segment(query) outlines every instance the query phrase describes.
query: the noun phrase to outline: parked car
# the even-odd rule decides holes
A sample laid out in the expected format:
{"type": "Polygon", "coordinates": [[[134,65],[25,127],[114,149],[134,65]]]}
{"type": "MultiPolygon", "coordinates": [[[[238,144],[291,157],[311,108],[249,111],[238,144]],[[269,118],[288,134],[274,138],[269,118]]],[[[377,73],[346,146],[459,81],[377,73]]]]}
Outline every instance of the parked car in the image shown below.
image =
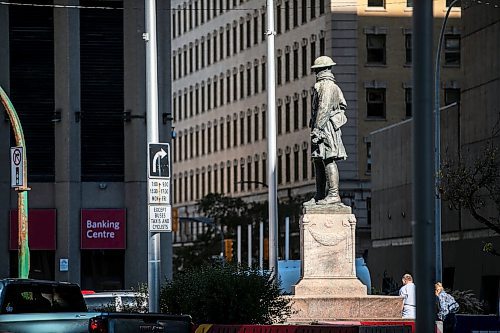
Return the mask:
{"type": "Polygon", "coordinates": [[[148,311],[147,296],[141,293],[132,291],[118,291],[96,292],[92,292],[86,291],[83,295],[86,304],[89,311],[112,312],[137,312],[144,313],[148,311]]]}

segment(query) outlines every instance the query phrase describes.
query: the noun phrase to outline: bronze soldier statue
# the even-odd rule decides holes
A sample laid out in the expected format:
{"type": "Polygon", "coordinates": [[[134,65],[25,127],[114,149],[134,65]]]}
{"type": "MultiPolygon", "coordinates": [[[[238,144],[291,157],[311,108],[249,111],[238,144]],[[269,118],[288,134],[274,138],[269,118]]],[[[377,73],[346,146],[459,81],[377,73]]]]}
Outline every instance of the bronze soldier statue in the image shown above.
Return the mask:
{"type": "Polygon", "coordinates": [[[311,133],[311,154],[315,169],[316,183],[316,194],[312,199],[304,203],[303,206],[316,205],[323,205],[336,204],[341,202],[339,191],[339,172],[335,161],[347,159],[347,155],[341,137],[342,133],[340,128],[347,122],[345,111],[347,104],[340,88],[336,85],[334,76],[331,71],[332,68],[335,64],[331,58],[327,56],[321,56],[316,59],[312,68],[316,74],[316,81],[313,92],[312,101],[312,111],[310,123],[311,133]]]}

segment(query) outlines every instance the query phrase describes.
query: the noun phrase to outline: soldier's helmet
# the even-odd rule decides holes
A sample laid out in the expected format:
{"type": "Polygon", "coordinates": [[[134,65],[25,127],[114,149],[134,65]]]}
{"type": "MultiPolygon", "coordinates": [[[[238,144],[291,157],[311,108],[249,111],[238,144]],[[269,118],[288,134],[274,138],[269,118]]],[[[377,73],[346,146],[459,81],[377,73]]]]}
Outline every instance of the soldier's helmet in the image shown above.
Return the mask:
{"type": "Polygon", "coordinates": [[[326,56],[321,56],[315,59],[313,66],[310,67],[313,69],[319,68],[323,68],[330,67],[336,65],[336,64],[330,57],[326,56]]]}

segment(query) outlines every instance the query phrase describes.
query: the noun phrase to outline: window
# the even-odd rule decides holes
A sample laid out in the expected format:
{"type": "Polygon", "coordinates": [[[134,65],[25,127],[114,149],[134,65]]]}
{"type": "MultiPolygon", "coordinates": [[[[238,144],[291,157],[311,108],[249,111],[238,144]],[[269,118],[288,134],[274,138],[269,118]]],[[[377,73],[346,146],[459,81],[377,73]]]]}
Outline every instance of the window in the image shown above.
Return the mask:
{"type": "Polygon", "coordinates": [[[266,112],[264,109],[262,112],[262,139],[264,139],[266,138],[267,130],[266,125],[267,127],[266,118],[266,112]]]}
{"type": "Polygon", "coordinates": [[[406,111],[405,115],[407,118],[412,117],[412,88],[405,88],[405,103],[406,111]]]}
{"type": "Polygon", "coordinates": [[[251,22],[252,21],[248,20],[246,22],[246,42],[247,48],[250,48],[251,46],[251,22]]]}
{"type": "Polygon", "coordinates": [[[325,43],[325,39],[324,35],[320,37],[320,55],[322,55],[326,54],[325,43]]]}
{"type": "Polygon", "coordinates": [[[315,41],[311,41],[311,65],[313,65],[316,58],[316,43],[315,41]]]}
{"type": "Polygon", "coordinates": [[[371,144],[372,143],[368,142],[366,144],[366,173],[369,174],[371,173],[371,168],[372,164],[371,157],[372,157],[371,152],[371,144]]]}
{"type": "Polygon", "coordinates": [[[179,91],[178,102],[178,118],[177,118],[178,120],[182,119],[182,96],[181,91],[179,91]]]}
{"type": "Polygon", "coordinates": [[[211,89],[212,91],[211,87],[211,83],[208,83],[207,86],[207,109],[210,110],[211,110],[211,89]]]}
{"type": "Polygon", "coordinates": [[[278,104],[277,113],[277,133],[278,135],[282,134],[282,104],[280,103],[278,104]]]}
{"type": "Polygon", "coordinates": [[[254,92],[256,95],[259,91],[259,82],[258,69],[259,69],[258,65],[255,65],[254,68],[254,76],[253,80],[254,84],[254,92]]]}
{"type": "Polygon", "coordinates": [[[247,97],[250,96],[251,96],[251,69],[249,66],[246,71],[246,77],[247,85],[246,83],[247,97]]]}
{"type": "Polygon", "coordinates": [[[384,0],[368,0],[368,7],[385,7],[385,5],[384,0]]]}
{"type": "Polygon", "coordinates": [[[293,27],[297,27],[298,25],[298,0],[293,0],[293,27]]]}
{"type": "Polygon", "coordinates": [[[190,3],[188,7],[189,15],[189,29],[190,31],[193,27],[193,21],[192,17],[193,9],[193,5],[191,4],[190,3]]]}
{"type": "MultiPolygon", "coordinates": [[[[235,182],[234,180],[233,186],[234,184],[233,189],[234,192],[238,192],[238,181],[237,183],[238,175],[238,169],[237,164],[234,164],[233,168],[234,176],[235,182]]],[[[240,176],[241,178],[241,175],[240,176]]]]}
{"type": "Polygon", "coordinates": [[[445,64],[448,65],[454,65],[459,66],[460,64],[461,57],[460,56],[460,36],[458,35],[446,35],[445,38],[444,44],[445,60],[445,64]]]}
{"type": "Polygon", "coordinates": [[[185,132],[184,139],[184,160],[188,160],[188,134],[189,133],[185,132]]]}
{"type": "Polygon", "coordinates": [[[303,77],[308,75],[307,55],[307,46],[302,46],[302,75],[303,77]]]}
{"type": "Polygon", "coordinates": [[[205,86],[202,86],[201,89],[201,111],[204,112],[205,110],[205,86]]]}
{"type": "MultiPolygon", "coordinates": [[[[232,29],[233,43],[233,54],[237,54],[237,29],[235,24],[232,29]]],[[[229,49],[229,46],[228,47],[229,49]]]]}
{"type": "Polygon", "coordinates": [[[283,157],[282,155],[278,155],[277,160],[277,182],[278,184],[282,184],[283,183],[282,176],[283,172],[282,171],[283,157]]]}
{"type": "Polygon", "coordinates": [[[294,152],[294,181],[299,181],[299,152],[300,151],[296,150],[294,152]]]}
{"type": "Polygon", "coordinates": [[[200,152],[199,147],[199,130],[196,130],[195,135],[195,154],[197,158],[199,155],[199,150],[200,152]]]}
{"type": "Polygon", "coordinates": [[[209,171],[207,171],[207,189],[209,193],[212,193],[212,173],[209,169],[209,171]]]}
{"type": "Polygon", "coordinates": [[[198,8],[198,2],[197,0],[194,4],[194,21],[196,28],[198,25],[198,15],[199,17],[198,8]]]}
{"type": "Polygon", "coordinates": [[[203,172],[202,171],[201,178],[201,188],[202,194],[201,192],[202,197],[206,195],[207,194],[206,189],[205,177],[205,173],[203,172]]]}
{"type": "Polygon", "coordinates": [[[237,91],[237,75],[235,72],[233,75],[233,100],[236,101],[238,100],[237,91]]]}
{"type": "Polygon", "coordinates": [[[217,41],[217,36],[218,35],[214,34],[213,41],[213,61],[214,63],[218,61],[217,56],[218,58],[217,51],[218,51],[217,44],[218,46],[217,41]]]}
{"type": "Polygon", "coordinates": [[[224,91],[224,79],[221,75],[219,91],[220,95],[220,104],[221,106],[224,105],[225,101],[224,96],[225,89],[224,91]]]}
{"type": "Polygon", "coordinates": [[[226,102],[229,104],[231,101],[231,88],[230,86],[231,78],[229,74],[227,77],[226,75],[226,102]]]}
{"type": "Polygon", "coordinates": [[[386,64],[386,35],[380,34],[366,34],[367,46],[367,64],[386,64]]]}
{"type": "Polygon", "coordinates": [[[192,85],[191,88],[189,92],[189,114],[191,118],[193,115],[193,94],[192,85]]]}
{"type": "Polygon", "coordinates": [[[199,46],[197,43],[195,46],[195,70],[198,71],[199,69],[199,46]]]}
{"type": "Polygon", "coordinates": [[[172,15],[172,35],[175,39],[176,35],[176,16],[175,11],[172,15]]]}
{"type": "Polygon", "coordinates": [[[267,170],[267,162],[264,158],[262,161],[262,169],[263,179],[263,183],[267,184],[268,177],[267,170]]]}
{"type": "Polygon", "coordinates": [[[367,118],[385,118],[385,88],[370,88],[366,90],[367,114],[367,118]]]}
{"type": "Polygon", "coordinates": [[[207,132],[208,139],[207,142],[207,153],[210,154],[211,154],[212,150],[212,144],[213,140],[211,132],[211,127],[208,127],[207,132]]]}
{"type": "Polygon", "coordinates": [[[214,169],[213,174],[214,172],[214,193],[218,193],[218,169],[214,169]]]}
{"type": "Polygon", "coordinates": [[[294,115],[293,120],[294,126],[294,130],[298,130],[299,128],[299,103],[298,96],[295,100],[294,98],[293,109],[293,113],[294,115]]]}
{"type": "Polygon", "coordinates": [[[307,22],[307,0],[302,0],[301,9],[301,23],[303,24],[307,22]]]}
{"type": "Polygon", "coordinates": [[[218,151],[218,126],[215,124],[214,123],[213,130],[213,151],[216,152],[218,151]]]}
{"type": "MultiPolygon", "coordinates": [[[[230,193],[231,191],[231,167],[228,163],[227,168],[227,180],[226,184],[227,188],[227,193],[230,193]]],[[[236,179],[235,180],[236,182],[236,179]]]]}
{"type": "Polygon", "coordinates": [[[177,70],[176,65],[177,67],[177,60],[176,62],[177,58],[175,54],[172,58],[173,62],[172,60],[172,72],[173,80],[176,80],[177,78],[177,70]]]}
{"type": "Polygon", "coordinates": [[[224,150],[224,140],[225,136],[224,127],[224,123],[222,120],[220,123],[220,150],[224,150]]]}
{"type": "Polygon", "coordinates": [[[220,173],[220,193],[224,194],[224,183],[225,179],[224,172],[224,168],[221,164],[220,173]]]}
{"type": "Polygon", "coordinates": [[[407,0],[406,5],[408,7],[413,7],[413,0],[407,0]]]}
{"type": "Polygon", "coordinates": [[[266,15],[265,10],[261,15],[261,29],[262,33],[261,35],[262,41],[265,41],[266,35],[265,31],[266,32],[267,31],[266,26],[266,15]]]}
{"type": "Polygon", "coordinates": [[[319,0],[319,14],[321,15],[325,13],[325,1],[323,0],[319,0]]]}
{"type": "Polygon", "coordinates": [[[235,117],[233,120],[233,146],[236,147],[237,145],[238,132],[237,131],[237,120],[235,117]]]}
{"type": "Polygon", "coordinates": [[[201,43],[201,68],[204,68],[205,66],[205,43],[203,40],[201,43]]]}
{"type": "Polygon", "coordinates": [[[196,189],[195,194],[195,198],[196,200],[199,199],[199,192],[200,188],[199,179],[199,174],[197,173],[195,177],[196,177],[195,183],[196,189]]]}
{"type": "Polygon", "coordinates": [[[294,49],[293,52],[293,80],[298,79],[299,74],[298,73],[298,67],[299,69],[298,60],[299,62],[298,55],[298,49],[294,49]]]}
{"type": "Polygon", "coordinates": [[[253,27],[254,25],[253,34],[253,42],[255,45],[258,44],[258,16],[254,16],[253,21],[253,27]]]}
{"type": "Polygon", "coordinates": [[[220,46],[219,51],[219,58],[222,60],[224,57],[224,51],[225,47],[227,50],[227,47],[223,45],[224,40],[224,36],[223,32],[220,32],[219,35],[220,46]]]}
{"type": "Polygon", "coordinates": [[[207,44],[207,65],[210,65],[211,63],[211,55],[210,57],[211,51],[211,40],[209,37],[206,42],[207,44]]]}
{"type": "Polygon", "coordinates": [[[182,161],[182,134],[181,134],[177,137],[178,143],[178,147],[179,147],[178,151],[179,157],[179,161],[182,161]]]}
{"type": "Polygon", "coordinates": [[[247,143],[251,143],[252,142],[251,137],[252,132],[251,125],[251,113],[247,115],[247,143]]]}
{"type": "Polygon", "coordinates": [[[281,77],[282,67],[281,57],[282,56],[278,55],[277,60],[276,67],[277,65],[277,74],[276,72],[277,79],[277,84],[280,85],[282,84],[282,75],[281,77]]]}
{"type": "Polygon", "coordinates": [[[244,50],[244,25],[242,21],[239,25],[239,39],[240,51],[244,50]]]}
{"type": "Polygon", "coordinates": [[[244,117],[241,117],[240,120],[240,144],[243,145],[245,143],[244,138],[245,130],[244,121],[245,121],[244,117]]]}
{"type": "Polygon", "coordinates": [[[307,120],[308,122],[307,113],[308,106],[307,101],[307,95],[303,95],[302,100],[302,126],[303,128],[308,126],[307,120]]]}
{"type": "Polygon", "coordinates": [[[205,5],[204,7],[205,0],[201,0],[200,9],[200,18],[201,24],[203,24],[205,20],[204,16],[205,10],[204,11],[205,5]]]}
{"type": "Polygon", "coordinates": [[[256,182],[255,184],[254,182],[254,188],[257,189],[259,188],[260,184],[258,183],[259,179],[259,162],[260,161],[256,160],[254,162],[254,178],[256,182]]]}
{"type": "Polygon", "coordinates": [[[188,202],[188,192],[189,194],[188,185],[188,178],[186,174],[184,177],[184,201],[188,202]]]}
{"type": "MultiPolygon", "coordinates": [[[[241,162],[240,169],[240,179],[244,180],[245,176],[244,178],[244,169],[245,165],[242,163],[241,162]]],[[[241,183],[240,181],[240,188],[242,192],[245,191],[245,185],[246,183],[242,181],[241,183]]]]}
{"type": "Polygon", "coordinates": [[[257,141],[259,140],[259,134],[258,136],[259,128],[259,117],[258,113],[255,113],[254,116],[254,140],[257,141]]]}
{"type": "Polygon", "coordinates": [[[184,50],[183,55],[183,65],[184,69],[183,67],[184,76],[186,76],[188,72],[188,65],[187,54],[187,50],[184,50]]]}
{"type": "Polygon", "coordinates": [[[411,64],[412,62],[412,35],[410,34],[405,34],[405,63],[407,64],[411,64]]]}
{"type": "Polygon", "coordinates": [[[291,53],[287,52],[285,54],[285,82],[289,82],[290,80],[290,54],[291,53]]]}
{"type": "Polygon", "coordinates": [[[226,50],[226,57],[230,57],[231,53],[230,40],[231,40],[230,29],[227,29],[226,32],[226,45],[224,47],[226,50]]]}
{"type": "Polygon", "coordinates": [[[227,147],[230,148],[231,146],[231,122],[229,118],[226,122],[227,132],[227,147]]]}
{"type": "Polygon", "coordinates": [[[290,29],[290,5],[289,1],[285,1],[285,31],[289,31],[290,29]]]}
{"type": "Polygon", "coordinates": [[[287,152],[285,156],[285,181],[286,183],[290,183],[291,179],[291,156],[290,152],[287,152]]]}
{"type": "Polygon", "coordinates": [[[456,102],[460,102],[460,89],[454,88],[446,88],[444,91],[444,99],[445,105],[449,105],[456,102]]]}
{"type": "Polygon", "coordinates": [[[311,0],[310,10],[310,15],[311,19],[314,19],[316,16],[316,2],[315,0],[311,0]]]}
{"type": "Polygon", "coordinates": [[[281,34],[281,5],[278,4],[276,10],[276,22],[277,34],[281,34]]]}
{"type": "Polygon", "coordinates": [[[240,92],[240,99],[243,99],[245,97],[244,90],[244,70],[240,71],[240,80],[239,84],[240,92]]]}
{"type": "Polygon", "coordinates": [[[290,132],[290,117],[291,111],[290,104],[290,100],[288,99],[285,104],[285,132],[288,133],[290,132]]]}
{"type": "Polygon", "coordinates": [[[207,141],[205,137],[205,130],[206,129],[202,128],[201,135],[201,155],[204,156],[205,154],[205,144],[207,141]]]}

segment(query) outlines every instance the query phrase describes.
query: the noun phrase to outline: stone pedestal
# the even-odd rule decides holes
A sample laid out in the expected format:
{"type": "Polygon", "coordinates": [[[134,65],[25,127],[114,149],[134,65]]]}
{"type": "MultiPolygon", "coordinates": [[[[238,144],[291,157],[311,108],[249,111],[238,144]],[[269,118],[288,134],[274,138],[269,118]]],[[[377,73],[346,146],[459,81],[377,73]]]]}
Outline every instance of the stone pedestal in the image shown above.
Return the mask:
{"type": "Polygon", "coordinates": [[[352,214],[351,207],[340,204],[321,206],[317,205],[304,208],[304,213],[300,221],[301,253],[301,280],[292,288],[295,294],[292,298],[294,314],[287,322],[294,323],[302,323],[316,321],[363,319],[401,318],[402,297],[368,296],[366,286],[357,279],[355,265],[355,237],[356,217],[352,214]]]}

